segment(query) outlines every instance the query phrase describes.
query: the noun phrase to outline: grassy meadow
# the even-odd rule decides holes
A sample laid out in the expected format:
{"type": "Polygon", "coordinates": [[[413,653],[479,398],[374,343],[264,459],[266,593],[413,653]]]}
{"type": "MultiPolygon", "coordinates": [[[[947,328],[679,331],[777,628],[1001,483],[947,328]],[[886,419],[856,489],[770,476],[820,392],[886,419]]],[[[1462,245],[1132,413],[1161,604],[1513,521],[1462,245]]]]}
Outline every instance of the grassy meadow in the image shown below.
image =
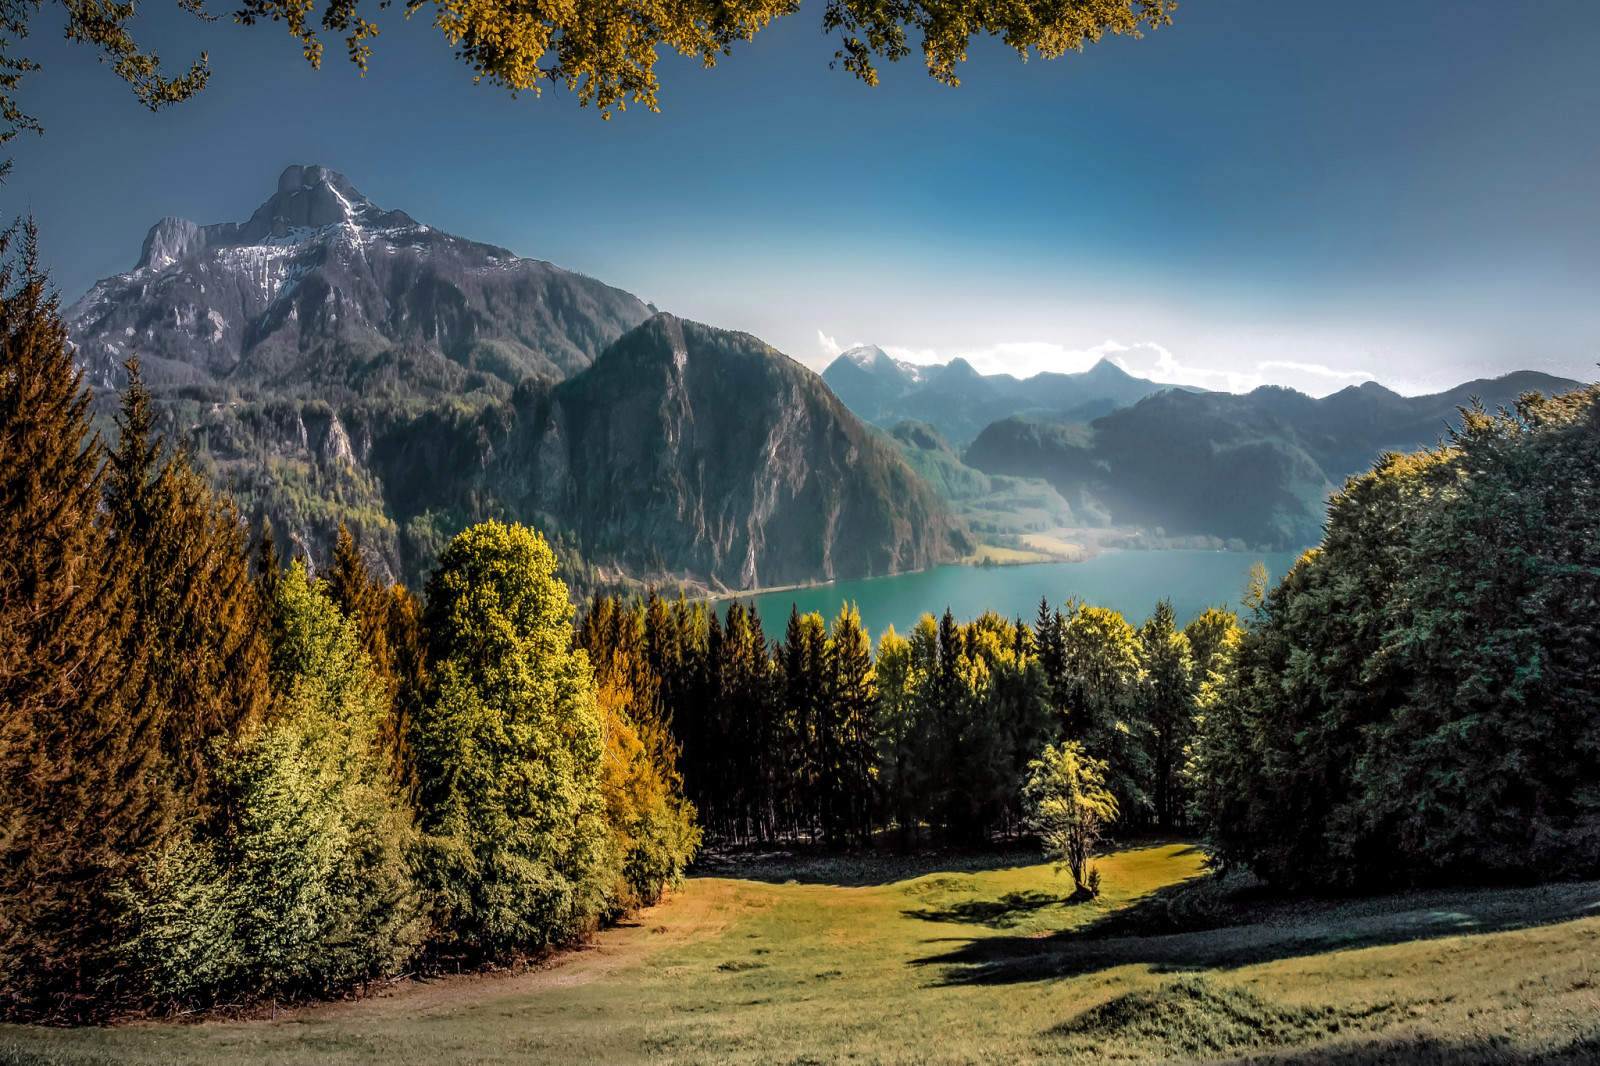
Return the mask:
{"type": "Polygon", "coordinates": [[[374,1064],[429,1063],[1132,1063],[1207,1060],[1320,1064],[1591,1062],[1600,1058],[1600,883],[1430,894],[1342,902],[1276,903],[1211,881],[1196,848],[1168,843],[1102,857],[1104,895],[1093,902],[1066,903],[1068,883],[1026,856],[1002,856],[929,871],[894,861],[746,862],[739,877],[699,876],[657,908],[536,970],[402,982],[366,999],[288,1010],[253,1020],[143,1022],[96,1029],[0,1028],[0,1061],[4,1066],[107,1063],[374,1064]]]}

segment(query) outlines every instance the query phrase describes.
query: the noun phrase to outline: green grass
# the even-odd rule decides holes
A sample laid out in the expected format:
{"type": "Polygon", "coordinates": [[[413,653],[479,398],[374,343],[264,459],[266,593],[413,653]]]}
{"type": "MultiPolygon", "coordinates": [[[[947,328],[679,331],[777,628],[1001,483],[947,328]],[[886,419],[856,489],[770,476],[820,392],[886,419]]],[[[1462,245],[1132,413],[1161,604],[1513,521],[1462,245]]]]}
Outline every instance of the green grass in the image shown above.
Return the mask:
{"type": "Polygon", "coordinates": [[[1069,885],[1048,866],[957,863],[926,873],[901,860],[768,861],[741,868],[746,877],[697,877],[669,901],[540,971],[401,983],[379,998],[279,1012],[276,1020],[145,1023],[85,1031],[0,1027],[0,1066],[77,1066],[88,1063],[760,1063],[911,1064],[1242,1061],[1347,1066],[1365,1062],[1515,1064],[1600,1062],[1600,885],[1411,896],[1341,903],[1277,904],[1208,883],[1198,850],[1173,844],[1125,851],[1101,859],[1105,894],[1095,902],[1067,903],[1069,885]]]}

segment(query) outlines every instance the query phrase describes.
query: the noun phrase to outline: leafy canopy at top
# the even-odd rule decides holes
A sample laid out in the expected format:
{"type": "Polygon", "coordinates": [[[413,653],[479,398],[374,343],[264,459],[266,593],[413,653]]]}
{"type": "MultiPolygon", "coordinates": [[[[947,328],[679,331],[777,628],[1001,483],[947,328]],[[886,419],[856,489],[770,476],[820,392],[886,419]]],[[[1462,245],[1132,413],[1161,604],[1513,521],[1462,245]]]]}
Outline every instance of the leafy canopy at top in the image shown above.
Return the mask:
{"type": "MultiPolygon", "coordinates": [[[[474,79],[537,95],[545,82],[563,85],[607,116],[631,101],[657,110],[655,62],[662,47],[699,60],[707,68],[776,18],[795,13],[800,0],[399,0],[407,19],[426,8],[458,59],[471,68],[474,79]]],[[[928,74],[947,85],[960,84],[956,71],[973,36],[998,36],[1025,60],[1033,53],[1052,59],[1111,33],[1140,36],[1141,27],[1167,25],[1177,0],[826,0],[823,31],[836,37],[834,61],[871,86],[879,81],[874,59],[900,60],[911,53],[911,37],[918,34],[928,74]]],[[[129,28],[138,10],[134,0],[57,0],[66,11],[66,38],[95,47],[152,111],[188,98],[204,88],[211,72],[205,52],[181,75],[164,75],[158,55],[139,46],[129,28]]],[[[285,24],[313,68],[321,65],[324,33],[343,39],[349,60],[365,71],[379,27],[364,16],[360,0],[238,0],[230,17],[248,26],[269,20],[285,24]]],[[[37,120],[20,109],[15,94],[22,76],[40,68],[18,50],[44,0],[0,0],[0,144],[24,129],[40,131],[37,120]]],[[[200,0],[173,0],[182,9],[204,20],[215,19],[200,0]]],[[[396,0],[378,0],[377,9],[389,9],[396,0]]]]}

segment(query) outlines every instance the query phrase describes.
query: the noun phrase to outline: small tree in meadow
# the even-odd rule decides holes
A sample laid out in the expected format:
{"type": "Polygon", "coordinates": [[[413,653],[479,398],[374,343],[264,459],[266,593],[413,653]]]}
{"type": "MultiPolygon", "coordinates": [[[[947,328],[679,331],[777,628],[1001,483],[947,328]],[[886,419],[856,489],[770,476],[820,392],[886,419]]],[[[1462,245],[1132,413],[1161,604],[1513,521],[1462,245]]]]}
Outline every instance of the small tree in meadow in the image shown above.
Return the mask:
{"type": "Polygon", "coordinates": [[[1057,873],[1064,865],[1072,874],[1076,892],[1098,895],[1098,877],[1088,870],[1088,859],[1104,828],[1116,820],[1119,810],[1114,796],[1105,788],[1106,763],[1087,756],[1079,743],[1069,741],[1046,747],[1038,758],[1029,763],[1029,777],[1023,791],[1030,809],[1030,825],[1040,834],[1048,857],[1057,862],[1057,873]]]}

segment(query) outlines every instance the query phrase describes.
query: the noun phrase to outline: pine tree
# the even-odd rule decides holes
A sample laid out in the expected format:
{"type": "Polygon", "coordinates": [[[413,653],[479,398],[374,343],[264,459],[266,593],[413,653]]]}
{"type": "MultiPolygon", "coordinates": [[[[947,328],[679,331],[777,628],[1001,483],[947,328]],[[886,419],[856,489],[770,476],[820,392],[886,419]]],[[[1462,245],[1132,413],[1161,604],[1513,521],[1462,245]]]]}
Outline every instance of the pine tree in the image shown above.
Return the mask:
{"type": "Polygon", "coordinates": [[[332,566],[324,576],[330,598],[357,627],[363,647],[380,677],[392,687],[395,683],[395,668],[388,640],[389,618],[389,598],[387,585],[372,577],[361,551],[345,523],[340,522],[332,566]]]}
{"type": "Polygon", "coordinates": [[[914,666],[911,643],[897,634],[890,625],[879,638],[875,666],[876,683],[873,732],[877,740],[876,764],[879,768],[875,798],[875,812],[880,821],[895,826],[900,848],[910,847],[917,827],[917,813],[915,803],[915,743],[918,718],[920,680],[914,666]]]}
{"type": "Polygon", "coordinates": [[[123,689],[119,698],[152,722],[191,802],[204,806],[209,788],[214,741],[238,736],[265,715],[271,700],[269,668],[271,622],[250,568],[246,527],[228,499],[217,496],[180,447],[162,461],[163,439],[155,433],[156,413],[135,361],[129,361],[129,385],[123,396],[119,445],[108,463],[107,510],[115,568],[123,580],[123,689]]]}

